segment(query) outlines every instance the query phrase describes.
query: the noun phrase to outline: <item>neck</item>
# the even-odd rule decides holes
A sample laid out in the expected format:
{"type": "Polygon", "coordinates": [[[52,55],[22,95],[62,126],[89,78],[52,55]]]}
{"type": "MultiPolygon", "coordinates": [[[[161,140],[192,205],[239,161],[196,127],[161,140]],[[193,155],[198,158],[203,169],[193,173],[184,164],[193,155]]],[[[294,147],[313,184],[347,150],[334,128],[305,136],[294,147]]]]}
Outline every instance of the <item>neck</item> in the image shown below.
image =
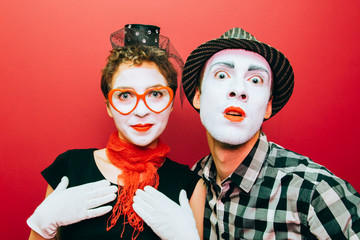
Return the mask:
{"type": "Polygon", "coordinates": [[[244,143],[239,145],[231,145],[220,142],[216,140],[210,135],[207,130],[207,137],[209,146],[217,171],[217,175],[216,182],[219,184],[233,172],[242,162],[250,152],[260,135],[260,129],[251,139],[244,143]]]}
{"type": "Polygon", "coordinates": [[[148,148],[149,149],[155,149],[157,147],[158,141],[159,138],[154,139],[153,141],[146,145],[141,145],[135,144],[135,143],[130,141],[124,137],[120,133],[120,131],[118,131],[118,135],[119,139],[120,139],[126,143],[131,144],[135,147],[137,147],[141,149],[145,149],[144,150],[148,148]]]}

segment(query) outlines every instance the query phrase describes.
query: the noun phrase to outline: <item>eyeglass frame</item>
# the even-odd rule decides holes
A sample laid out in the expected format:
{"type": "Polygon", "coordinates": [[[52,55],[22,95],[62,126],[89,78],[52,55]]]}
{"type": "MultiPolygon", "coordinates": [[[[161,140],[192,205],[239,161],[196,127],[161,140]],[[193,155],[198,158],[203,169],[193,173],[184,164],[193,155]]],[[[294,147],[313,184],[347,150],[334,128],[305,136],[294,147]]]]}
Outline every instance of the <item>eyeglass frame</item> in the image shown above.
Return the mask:
{"type": "Polygon", "coordinates": [[[162,87],[154,87],[150,88],[143,93],[144,94],[139,94],[135,91],[131,89],[112,89],[108,94],[108,102],[109,100],[111,106],[118,112],[121,114],[126,115],[127,115],[134,111],[136,108],[138,104],[140,99],[142,99],[147,108],[153,112],[158,114],[159,113],[160,113],[167,109],[172,102],[173,100],[174,94],[173,90],[169,87],[165,86],[160,86],[162,87]],[[149,92],[155,90],[159,90],[161,89],[165,89],[169,92],[170,98],[168,103],[165,108],[160,111],[155,111],[150,108],[147,103],[145,99],[145,95],[149,92]],[[134,107],[131,111],[127,113],[123,113],[118,110],[113,103],[112,99],[112,95],[117,91],[124,92],[130,92],[135,94],[137,99],[136,103],[134,107]]]}

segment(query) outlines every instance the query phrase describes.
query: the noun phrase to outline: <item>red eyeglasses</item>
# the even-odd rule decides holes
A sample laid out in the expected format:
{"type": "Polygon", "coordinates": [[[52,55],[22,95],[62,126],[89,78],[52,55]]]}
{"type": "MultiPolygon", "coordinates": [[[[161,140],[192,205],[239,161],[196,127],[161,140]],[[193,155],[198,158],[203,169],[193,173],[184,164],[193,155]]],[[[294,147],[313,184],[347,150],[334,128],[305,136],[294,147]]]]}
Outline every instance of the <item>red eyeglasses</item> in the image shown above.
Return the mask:
{"type": "Polygon", "coordinates": [[[142,99],[147,107],[152,111],[156,113],[160,113],[166,109],[171,103],[173,99],[173,90],[168,87],[163,86],[161,87],[157,87],[151,88],[146,91],[142,94],[139,94],[135,91],[131,89],[115,89],[111,90],[108,94],[108,98],[111,105],[115,110],[124,115],[130,114],[137,106],[140,99],[142,99]]]}

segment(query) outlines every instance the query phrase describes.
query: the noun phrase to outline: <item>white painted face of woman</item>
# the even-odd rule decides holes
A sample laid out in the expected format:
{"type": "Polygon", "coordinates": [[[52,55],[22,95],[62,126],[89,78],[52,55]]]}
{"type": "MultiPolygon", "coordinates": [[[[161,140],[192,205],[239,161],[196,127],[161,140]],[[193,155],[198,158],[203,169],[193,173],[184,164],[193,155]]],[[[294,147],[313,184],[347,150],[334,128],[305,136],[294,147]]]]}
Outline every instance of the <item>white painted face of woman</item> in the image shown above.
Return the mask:
{"type": "MultiPolygon", "coordinates": [[[[145,104],[143,100],[140,99],[135,109],[129,114],[122,114],[117,111],[109,104],[108,111],[109,115],[113,118],[117,129],[119,133],[119,137],[135,145],[146,147],[155,147],[159,136],[165,130],[170,114],[172,111],[172,103],[163,111],[159,113],[156,113],[150,110],[145,104]]],[[[113,89],[131,89],[139,94],[143,94],[147,90],[154,87],[164,86],[168,85],[166,80],[155,63],[149,62],[145,62],[138,66],[135,66],[131,63],[122,63],[113,77],[112,86],[113,89]]]]}

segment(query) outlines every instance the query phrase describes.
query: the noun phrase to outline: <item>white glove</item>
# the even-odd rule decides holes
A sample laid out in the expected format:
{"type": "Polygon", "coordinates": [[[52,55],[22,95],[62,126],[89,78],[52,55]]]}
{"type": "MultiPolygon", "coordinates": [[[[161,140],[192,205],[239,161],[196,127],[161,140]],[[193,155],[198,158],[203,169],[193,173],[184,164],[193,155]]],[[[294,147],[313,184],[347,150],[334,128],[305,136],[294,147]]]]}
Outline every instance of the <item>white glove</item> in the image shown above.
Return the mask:
{"type": "Polygon", "coordinates": [[[116,198],[117,186],[110,186],[110,181],[104,180],[68,188],[69,180],[67,177],[63,177],[56,188],[36,209],[32,216],[27,221],[28,226],[36,232],[46,239],[54,238],[58,227],[67,225],[103,215],[112,210],[112,206],[108,206],[98,207],[112,201],[116,198]]]}
{"type": "Polygon", "coordinates": [[[150,186],[146,186],[143,190],[138,189],[133,199],[134,202],[132,206],[136,213],[143,219],[146,224],[150,226],[155,233],[163,240],[200,240],[199,235],[196,227],[196,223],[186,195],[186,192],[182,189],[179,195],[179,199],[180,205],[174,202],[162,193],[150,186]]]}

